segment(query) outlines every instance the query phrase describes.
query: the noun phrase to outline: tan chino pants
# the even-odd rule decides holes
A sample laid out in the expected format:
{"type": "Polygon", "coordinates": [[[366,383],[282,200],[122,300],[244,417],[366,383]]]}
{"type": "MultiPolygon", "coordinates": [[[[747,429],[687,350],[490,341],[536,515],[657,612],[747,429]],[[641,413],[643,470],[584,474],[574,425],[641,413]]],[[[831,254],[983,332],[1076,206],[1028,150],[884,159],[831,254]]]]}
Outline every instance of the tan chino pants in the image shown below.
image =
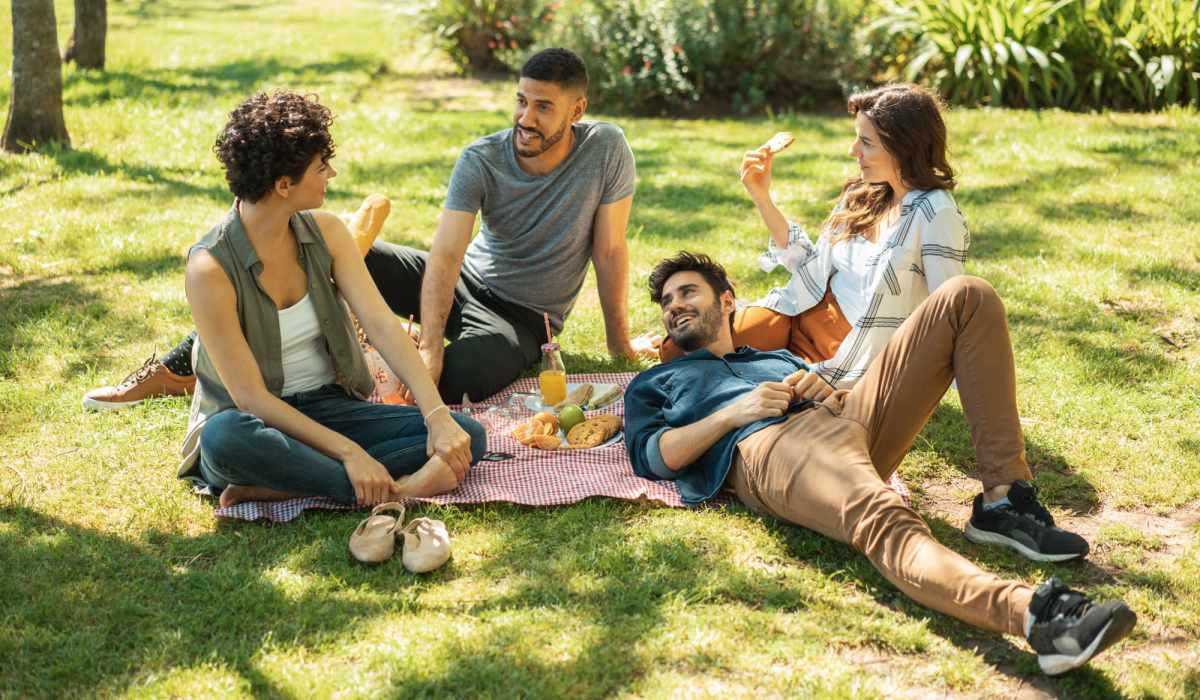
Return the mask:
{"type": "Polygon", "coordinates": [[[885,485],[955,377],[972,435],[981,480],[985,488],[1031,477],[1025,458],[1015,399],[1014,365],[1003,305],[992,287],[980,278],[956,277],[939,288],[905,321],[859,383],[851,391],[839,390],[818,406],[740,441],[731,478],[737,495],[748,507],[821,533],[861,550],[887,579],[917,602],[985,629],[1023,636],[1023,618],[1033,592],[1025,583],[1000,579],[942,545],[933,537],[926,523],[885,485]]]}

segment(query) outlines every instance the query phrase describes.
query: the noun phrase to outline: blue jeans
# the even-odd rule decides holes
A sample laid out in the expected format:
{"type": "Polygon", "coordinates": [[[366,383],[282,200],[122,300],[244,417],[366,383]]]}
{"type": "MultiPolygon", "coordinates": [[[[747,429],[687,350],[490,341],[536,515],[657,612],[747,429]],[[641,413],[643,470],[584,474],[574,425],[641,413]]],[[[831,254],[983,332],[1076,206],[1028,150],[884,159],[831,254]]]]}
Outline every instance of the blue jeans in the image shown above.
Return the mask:
{"type": "MultiPolygon", "coordinates": [[[[356,496],[342,463],[266,424],[253,414],[231,408],[209,418],[201,435],[200,472],[205,481],[217,490],[233,485],[257,486],[309,496],[326,496],[348,503],[356,503],[356,496]]],[[[387,469],[393,478],[412,474],[425,464],[427,431],[419,409],[414,407],[376,404],[351,398],[338,386],[328,385],[318,389],[293,395],[282,399],[312,420],[353,440],[387,469]]],[[[486,451],[486,430],[476,421],[460,414],[451,414],[471,438],[472,462],[477,461],[486,451]]]]}

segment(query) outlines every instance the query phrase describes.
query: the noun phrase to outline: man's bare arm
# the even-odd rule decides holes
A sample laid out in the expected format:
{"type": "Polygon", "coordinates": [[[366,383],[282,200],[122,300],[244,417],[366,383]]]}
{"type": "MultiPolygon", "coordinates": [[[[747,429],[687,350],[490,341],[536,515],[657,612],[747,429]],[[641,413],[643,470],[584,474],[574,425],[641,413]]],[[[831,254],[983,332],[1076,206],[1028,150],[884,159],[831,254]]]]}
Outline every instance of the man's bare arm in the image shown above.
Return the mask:
{"type": "Polygon", "coordinates": [[[737,400],[707,417],[689,425],[667,431],[659,437],[658,447],[664,463],[671,471],[679,471],[696,461],[714,444],[732,430],[764,418],[778,417],[785,413],[793,397],[792,386],[782,382],[763,382],[737,400]]]}
{"type": "Polygon", "coordinates": [[[448,209],[442,211],[424,272],[420,295],[420,313],[421,329],[420,352],[436,385],[440,377],[446,325],[452,304],[454,288],[458,280],[463,258],[472,235],[476,214],[448,209]]]}
{"type": "Polygon", "coordinates": [[[635,353],[630,343],[628,321],[628,285],[629,261],[626,234],[632,203],[632,195],[617,201],[598,207],[593,226],[592,259],[596,270],[598,291],[605,323],[607,347],[611,355],[633,358],[635,353]]]}

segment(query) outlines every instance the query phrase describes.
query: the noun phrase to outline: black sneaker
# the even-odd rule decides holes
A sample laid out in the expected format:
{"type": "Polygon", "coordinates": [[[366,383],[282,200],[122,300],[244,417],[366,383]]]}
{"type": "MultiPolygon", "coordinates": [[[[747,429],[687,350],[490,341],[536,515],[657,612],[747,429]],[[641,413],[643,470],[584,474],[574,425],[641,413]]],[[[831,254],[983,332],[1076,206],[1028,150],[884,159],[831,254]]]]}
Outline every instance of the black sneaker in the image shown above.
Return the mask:
{"type": "Polygon", "coordinates": [[[995,544],[1012,548],[1028,558],[1037,561],[1055,562],[1084,557],[1089,551],[1089,544],[1079,535],[1057,528],[1051,515],[1036,499],[1036,487],[1024,481],[1017,481],[1012,485],[1008,497],[1012,504],[989,510],[983,508],[982,495],[976,495],[973,504],[971,517],[964,534],[970,541],[981,544],[995,544]]]}
{"type": "Polygon", "coordinates": [[[1097,604],[1081,593],[1069,588],[1056,578],[1051,578],[1037,588],[1025,617],[1025,631],[1027,640],[1038,655],[1039,666],[1047,675],[1058,675],[1080,666],[1130,633],[1136,623],[1136,615],[1125,603],[1118,601],[1097,604]]]}

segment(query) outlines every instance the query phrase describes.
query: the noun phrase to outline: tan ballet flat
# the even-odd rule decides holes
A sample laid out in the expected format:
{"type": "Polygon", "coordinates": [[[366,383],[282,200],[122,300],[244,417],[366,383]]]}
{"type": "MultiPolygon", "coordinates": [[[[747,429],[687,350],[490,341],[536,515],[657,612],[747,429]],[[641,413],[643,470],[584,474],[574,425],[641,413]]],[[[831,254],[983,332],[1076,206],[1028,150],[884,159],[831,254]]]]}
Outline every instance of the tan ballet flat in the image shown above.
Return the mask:
{"type": "Polygon", "coordinates": [[[389,502],[376,506],[368,517],[359,523],[349,540],[349,549],[354,558],[363,563],[370,564],[377,564],[387,560],[393,555],[395,546],[395,533],[398,526],[403,522],[405,508],[401,503],[389,502]],[[382,514],[387,511],[398,512],[398,517],[382,514]]]}
{"type": "Polygon", "coordinates": [[[388,198],[380,194],[371,194],[366,197],[358,209],[352,217],[348,227],[362,255],[366,255],[382,228],[390,212],[391,204],[388,198]]]}
{"type": "Polygon", "coordinates": [[[406,569],[414,573],[422,573],[431,571],[443,565],[449,558],[451,553],[449,537],[444,522],[422,517],[413,519],[402,530],[404,538],[402,562],[406,569]]]}

